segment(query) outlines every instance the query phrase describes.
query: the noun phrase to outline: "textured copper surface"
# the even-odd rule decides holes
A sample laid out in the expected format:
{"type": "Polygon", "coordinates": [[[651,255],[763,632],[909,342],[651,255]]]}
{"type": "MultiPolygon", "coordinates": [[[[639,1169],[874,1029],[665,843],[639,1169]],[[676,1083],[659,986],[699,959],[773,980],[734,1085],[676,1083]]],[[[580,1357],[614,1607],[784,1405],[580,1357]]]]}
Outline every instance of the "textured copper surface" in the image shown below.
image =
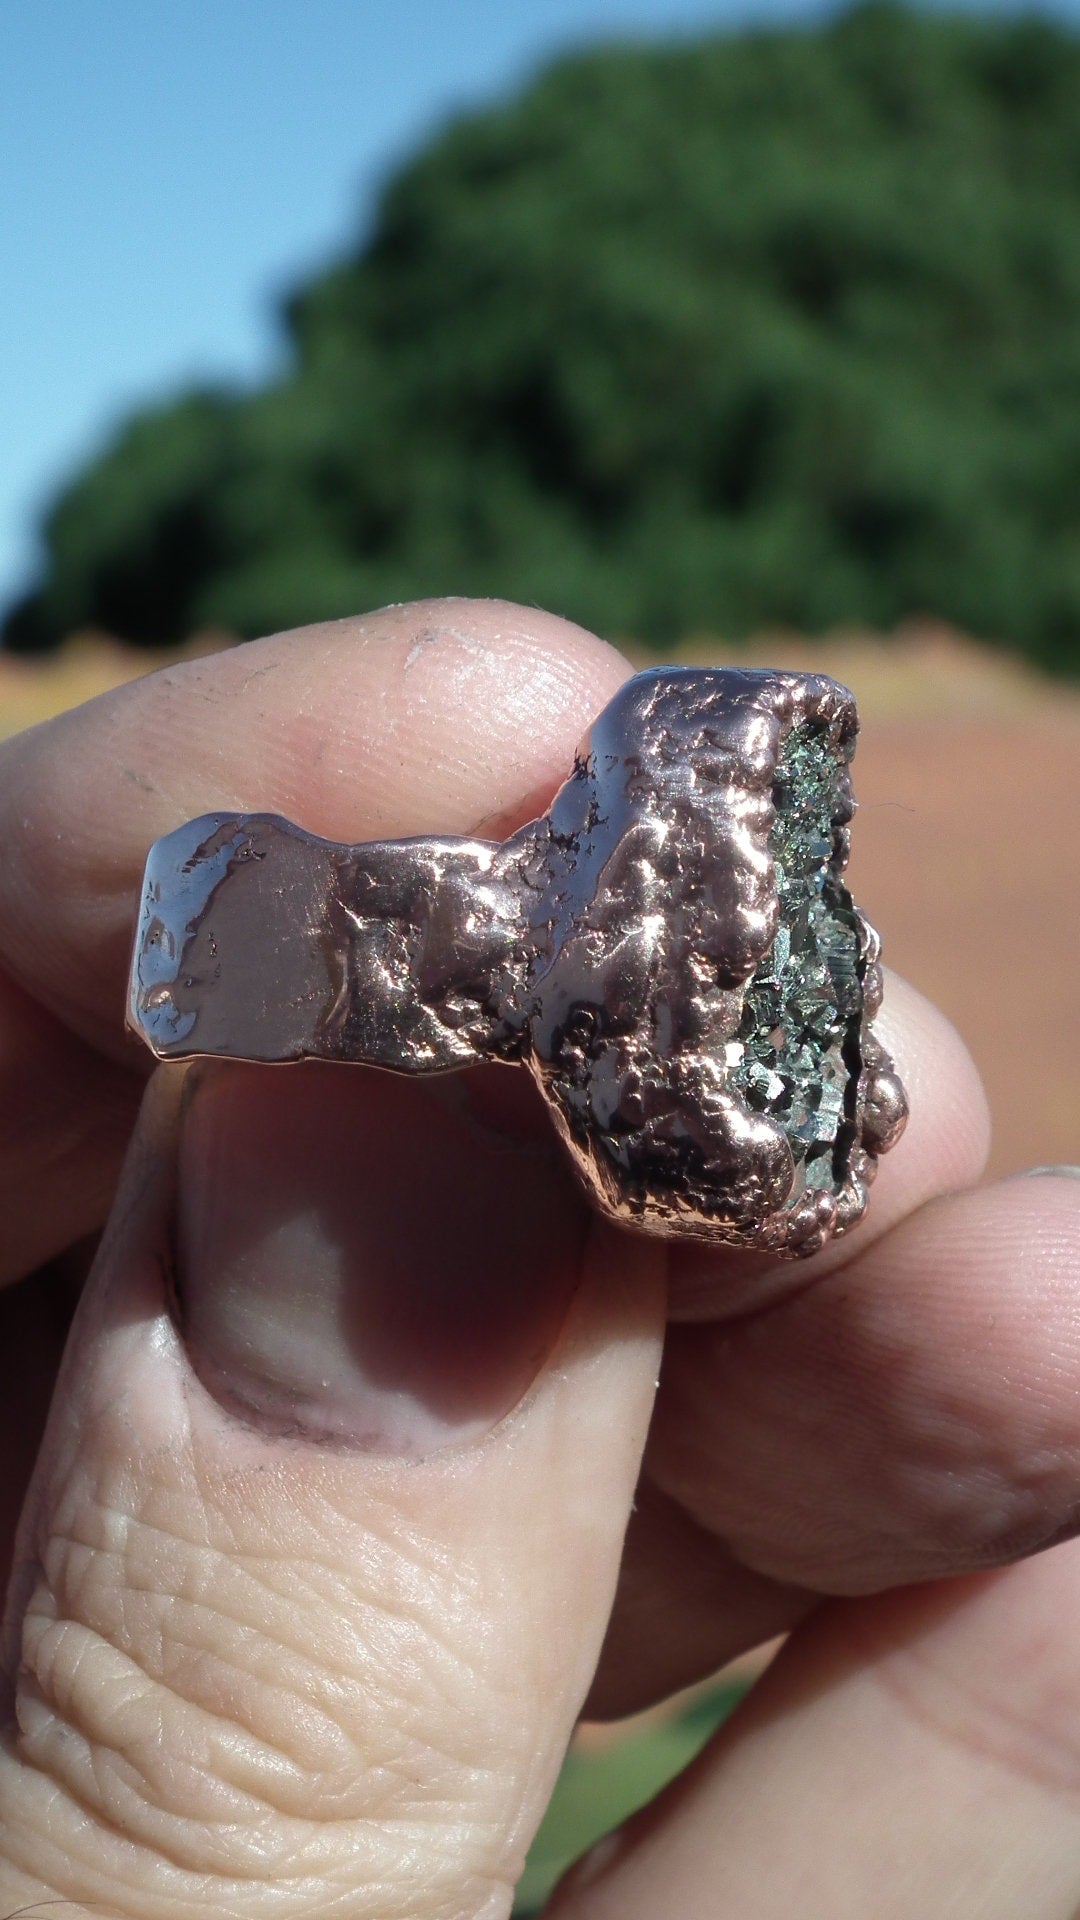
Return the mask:
{"type": "Polygon", "coordinates": [[[433,837],[349,847],[319,839],[277,816],[205,816],[157,842],[148,859],[128,1019],[161,1059],[211,1055],[270,1061],[323,1057],[416,1073],[446,1071],[484,1058],[527,1063],[547,1097],[556,1126],[595,1202],[627,1226],[795,1253],[808,1252],[861,1217],[877,1155],[897,1138],[907,1112],[901,1087],[868,1025],[880,997],[877,940],[842,887],[852,803],[847,768],[858,728],[853,697],[832,679],[791,673],[668,668],[635,675],[599,716],[548,812],[502,843],[433,837]],[[844,1045],[847,1080],[827,1185],[800,1187],[798,1156],[782,1116],[749,1103],[739,1082],[747,988],[772,952],[780,917],[772,842],[779,757],[795,728],[810,734],[835,765],[834,803],[822,855],[821,887],[852,932],[862,993],[844,1045]]]}

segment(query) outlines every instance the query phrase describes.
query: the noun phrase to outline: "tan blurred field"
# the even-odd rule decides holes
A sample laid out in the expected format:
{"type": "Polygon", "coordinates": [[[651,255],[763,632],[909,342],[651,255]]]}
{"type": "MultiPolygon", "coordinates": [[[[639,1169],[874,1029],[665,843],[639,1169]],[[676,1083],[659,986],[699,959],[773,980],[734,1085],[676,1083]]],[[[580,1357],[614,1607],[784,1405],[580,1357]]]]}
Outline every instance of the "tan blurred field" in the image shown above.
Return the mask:
{"type": "MultiPolygon", "coordinates": [[[[673,657],[686,662],[741,662],[827,671],[851,685],[859,701],[864,728],[855,769],[859,806],[852,871],[856,896],[883,933],[887,960],[943,1006],[964,1034],[985,1076],[994,1117],[993,1171],[1004,1172],[1031,1163],[1080,1162],[1080,691],[1044,680],[1017,662],[940,629],[921,625],[885,641],[863,635],[837,636],[816,644],[779,633],[736,651],[709,639],[689,643],[673,657]]],[[[0,736],[10,734],[165,662],[99,636],[80,636],[41,665],[0,655],[0,736]]],[[[190,643],[186,655],[210,652],[221,640],[209,636],[190,643]]]]}

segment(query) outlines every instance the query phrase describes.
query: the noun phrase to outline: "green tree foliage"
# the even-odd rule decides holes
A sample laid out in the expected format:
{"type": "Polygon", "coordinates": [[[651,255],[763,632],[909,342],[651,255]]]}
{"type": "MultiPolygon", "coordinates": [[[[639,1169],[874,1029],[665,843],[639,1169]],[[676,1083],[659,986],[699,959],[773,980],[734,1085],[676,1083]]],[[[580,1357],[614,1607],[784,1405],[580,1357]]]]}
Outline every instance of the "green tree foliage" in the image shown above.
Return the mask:
{"type": "Polygon", "coordinates": [[[288,304],[289,373],[254,397],[201,393],[137,418],[59,500],[48,519],[45,581],[8,619],[7,644],[44,647],[75,625],[95,624],[147,643],[214,625],[246,634],[429,592],[495,593],[553,606],[607,632],[663,641],[696,628],[735,634],[777,621],[810,630],[931,612],[1080,673],[1080,37],[1043,20],[940,17],[873,3],[817,28],[743,32],[670,48],[607,48],[561,60],[510,104],[453,123],[389,184],[369,240],[288,304]]]}

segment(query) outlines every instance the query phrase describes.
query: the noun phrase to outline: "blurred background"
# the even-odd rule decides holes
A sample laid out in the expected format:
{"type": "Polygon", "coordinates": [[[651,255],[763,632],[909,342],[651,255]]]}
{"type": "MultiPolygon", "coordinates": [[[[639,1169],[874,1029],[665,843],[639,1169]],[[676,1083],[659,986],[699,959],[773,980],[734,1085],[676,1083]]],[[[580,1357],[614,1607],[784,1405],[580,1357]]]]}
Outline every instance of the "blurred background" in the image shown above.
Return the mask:
{"type": "MultiPolygon", "coordinates": [[[[429,593],[499,594],[569,614],[646,659],[784,664],[832,671],[855,689],[863,716],[854,884],[897,966],[951,1012],[983,1068],[995,1116],[994,1172],[1080,1156],[1080,0],[1044,12],[677,0],[207,0],[99,0],[94,9],[12,0],[0,17],[4,167],[0,179],[0,734],[159,664],[275,629],[429,593]]],[[[584,1730],[522,1885],[520,1912],[532,1911],[560,1864],[680,1765],[739,1694],[736,1674],[675,1711],[616,1734],[584,1730]]]]}

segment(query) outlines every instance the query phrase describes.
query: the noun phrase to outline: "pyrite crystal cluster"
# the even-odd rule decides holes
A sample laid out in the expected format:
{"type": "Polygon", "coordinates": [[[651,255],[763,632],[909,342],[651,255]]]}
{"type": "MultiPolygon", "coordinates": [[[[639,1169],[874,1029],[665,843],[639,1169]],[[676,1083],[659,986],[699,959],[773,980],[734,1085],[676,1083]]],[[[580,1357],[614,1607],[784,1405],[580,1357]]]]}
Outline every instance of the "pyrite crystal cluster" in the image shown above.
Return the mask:
{"type": "Polygon", "coordinates": [[[848,1148],[854,1143],[857,1085],[866,1049],[863,1031],[869,935],[839,877],[842,865],[834,850],[834,830],[843,830],[849,812],[845,765],[822,728],[805,722],[788,732],[772,779],[775,817],[769,836],[779,916],[772,944],[750,977],[739,1028],[734,1079],[750,1108],[778,1118],[791,1145],[799,1190],[838,1190],[847,1175],[848,1148]]]}
{"type": "Polygon", "coordinates": [[[897,1139],[907,1114],[903,1090],[870,1025],[880,1001],[879,943],[842,884],[853,804],[848,770],[858,726],[853,696],[829,678],[783,673],[671,668],[633,676],[599,716],[548,812],[502,843],[434,837],[349,847],[320,839],[275,816],[206,815],[158,842],[148,857],[128,1019],[161,1059],[207,1054],[257,1060],[316,1058],[367,1063],[409,1073],[442,1072],[487,1058],[528,1065],[547,1098],[556,1126],[595,1202],[626,1226],[789,1254],[809,1253],[862,1216],[877,1156],[897,1139]]]}

